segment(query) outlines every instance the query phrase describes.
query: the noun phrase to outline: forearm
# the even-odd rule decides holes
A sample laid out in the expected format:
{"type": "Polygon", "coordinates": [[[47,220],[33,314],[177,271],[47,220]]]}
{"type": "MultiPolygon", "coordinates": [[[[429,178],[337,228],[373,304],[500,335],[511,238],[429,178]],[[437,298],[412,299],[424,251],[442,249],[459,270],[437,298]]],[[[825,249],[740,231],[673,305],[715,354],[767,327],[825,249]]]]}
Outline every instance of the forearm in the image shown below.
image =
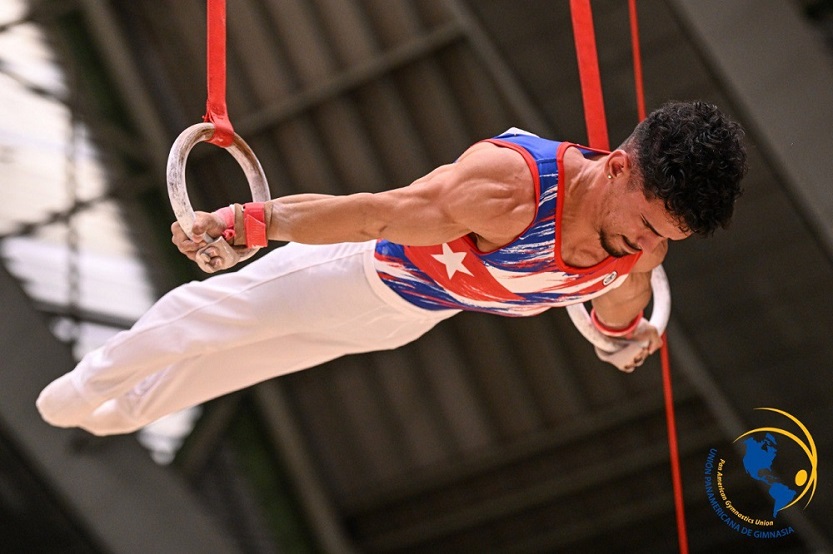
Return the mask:
{"type": "MultiPolygon", "coordinates": [[[[534,214],[536,202],[530,176],[522,157],[498,147],[474,147],[456,163],[442,166],[407,186],[374,193],[359,193],[342,196],[303,194],[287,196],[267,202],[262,217],[256,207],[250,216],[259,220],[251,225],[259,231],[265,226],[265,237],[258,235],[258,239],[315,244],[329,244],[380,239],[413,246],[437,245],[473,233],[493,244],[504,244],[514,238],[528,226],[534,214]]],[[[244,241],[240,234],[246,229],[239,221],[252,221],[235,207],[234,232],[236,243],[244,241]]]]}
{"type": "Polygon", "coordinates": [[[636,319],[648,304],[651,298],[650,272],[648,273],[632,273],[621,286],[603,295],[592,300],[593,307],[599,320],[607,326],[613,328],[625,328],[636,319]]]}
{"type": "Polygon", "coordinates": [[[412,245],[436,244],[456,238],[466,233],[464,228],[449,221],[442,213],[442,208],[428,198],[422,198],[414,194],[402,194],[400,189],[375,194],[361,193],[344,196],[333,196],[317,194],[303,194],[284,197],[269,202],[268,236],[270,240],[298,242],[308,244],[329,244],[343,242],[356,242],[381,238],[412,245]]]}
{"type": "Polygon", "coordinates": [[[358,242],[372,238],[365,223],[367,217],[364,205],[367,201],[363,198],[370,195],[363,193],[357,195],[335,196],[319,194],[302,194],[283,197],[271,201],[266,205],[269,216],[267,235],[270,240],[291,241],[308,244],[325,244],[341,242],[358,242]]]}

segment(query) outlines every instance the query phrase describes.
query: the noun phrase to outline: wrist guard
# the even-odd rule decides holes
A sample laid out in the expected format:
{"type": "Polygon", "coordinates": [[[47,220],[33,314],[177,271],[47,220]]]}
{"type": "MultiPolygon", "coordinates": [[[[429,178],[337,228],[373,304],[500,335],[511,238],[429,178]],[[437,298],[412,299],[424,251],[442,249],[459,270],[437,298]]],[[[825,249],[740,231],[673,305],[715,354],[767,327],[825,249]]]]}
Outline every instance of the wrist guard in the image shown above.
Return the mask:
{"type": "Polygon", "coordinates": [[[597,315],[595,309],[592,309],[590,315],[591,321],[598,331],[610,337],[623,338],[628,338],[632,337],[643,317],[643,311],[640,311],[634,319],[626,326],[622,328],[613,328],[602,322],[597,315]]]}
{"type": "Polygon", "coordinates": [[[268,242],[268,229],[271,216],[271,210],[266,209],[266,203],[258,202],[242,204],[233,204],[216,211],[215,213],[223,218],[226,227],[221,236],[232,246],[244,246],[248,248],[257,248],[266,246],[268,242]]]}

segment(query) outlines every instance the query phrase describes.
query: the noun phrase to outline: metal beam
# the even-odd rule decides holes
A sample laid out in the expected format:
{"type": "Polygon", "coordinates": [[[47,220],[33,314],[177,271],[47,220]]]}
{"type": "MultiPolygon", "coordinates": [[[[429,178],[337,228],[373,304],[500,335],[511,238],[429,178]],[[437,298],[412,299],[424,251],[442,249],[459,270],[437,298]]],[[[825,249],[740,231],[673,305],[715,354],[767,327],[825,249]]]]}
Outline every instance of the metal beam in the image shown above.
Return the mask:
{"type": "Polygon", "coordinates": [[[105,326],[123,330],[128,329],[136,322],[131,318],[126,318],[111,314],[68,305],[51,302],[34,300],[32,304],[33,308],[42,314],[53,317],[73,318],[77,319],[81,322],[105,326]]]}
{"type": "MultiPolygon", "coordinates": [[[[144,149],[144,145],[140,144],[136,137],[129,134],[124,130],[111,123],[98,118],[89,118],[84,122],[93,129],[101,142],[129,157],[133,157],[144,149]]],[[[64,96],[58,92],[49,90],[14,72],[7,61],[0,57],[0,73],[10,78],[29,93],[62,105],[68,110],[80,112],[79,108],[72,99],[76,91],[64,96]]]]}
{"type": "Polygon", "coordinates": [[[168,150],[168,139],[161,118],[147,89],[141,79],[141,74],[117,25],[110,3],[105,0],[79,0],[91,34],[107,67],[109,74],[113,76],[121,96],[130,105],[130,113],[145,145],[144,153],[148,156],[148,167],[157,168],[160,176],[166,166],[168,150]]]}
{"type": "Polygon", "coordinates": [[[4,353],[0,368],[0,428],[13,435],[13,441],[36,473],[51,488],[61,507],[109,552],[142,554],[148,552],[237,552],[236,546],[203,508],[187,487],[168,470],[156,465],[133,437],[126,436],[98,439],[84,433],[50,427],[40,419],[34,404],[39,391],[50,381],[75,365],[68,348],[53,337],[42,318],[33,308],[13,277],[0,266],[0,303],[8,317],[0,318],[0,350],[4,353]]]}
{"type": "MultiPolygon", "coordinates": [[[[558,474],[547,480],[503,494],[493,496],[488,499],[451,512],[446,511],[427,519],[414,518],[409,526],[403,526],[371,538],[366,545],[373,552],[406,550],[414,545],[452,535],[456,532],[485,526],[541,506],[551,505],[564,505],[560,500],[584,490],[598,490],[613,482],[620,481],[627,477],[644,473],[663,464],[667,460],[668,452],[666,443],[659,443],[636,451],[624,452],[615,458],[588,464],[568,474],[558,474]]],[[[713,441],[713,434],[710,428],[689,434],[683,446],[683,454],[692,454],[700,451],[713,441]]],[[[647,515],[630,510],[627,516],[631,523],[643,521],[647,515]]],[[[578,540],[583,534],[564,530],[560,535],[567,541],[578,540]]],[[[673,511],[673,502],[661,506],[660,511],[665,513],[673,511]]]]}
{"type": "Polygon", "coordinates": [[[468,8],[460,0],[447,0],[448,6],[463,29],[476,54],[480,58],[486,72],[490,74],[498,89],[503,93],[504,99],[512,108],[520,119],[520,125],[540,133],[550,129],[543,111],[533,102],[491,39],[468,8]]]}
{"type": "Polygon", "coordinates": [[[324,551],[333,554],[351,554],[355,551],[345,533],[336,509],[332,504],[327,493],[326,488],[314,471],[315,464],[308,453],[294,416],[288,404],[283,386],[278,380],[270,380],[259,385],[254,389],[255,399],[259,409],[263,414],[271,438],[286,461],[290,476],[297,489],[306,514],[324,551]]]}
{"type": "Polygon", "coordinates": [[[235,125],[240,135],[248,137],[274,127],[319,105],[419,60],[438,50],[446,47],[464,38],[462,29],[456,24],[448,24],[434,30],[422,37],[395,48],[363,64],[357,65],[321,82],[315,86],[294,95],[283,101],[278,102],[240,118],[235,125]]]}
{"type": "Polygon", "coordinates": [[[243,397],[242,392],[225,396],[213,402],[210,409],[201,417],[199,423],[188,437],[185,447],[176,457],[176,465],[184,477],[191,482],[195,482],[218,447],[223,437],[237,412],[240,402],[243,397]]]}
{"type": "Polygon", "coordinates": [[[55,224],[66,224],[73,218],[97,207],[101,204],[111,201],[118,201],[123,206],[127,206],[145,191],[152,187],[159,187],[157,183],[148,172],[130,177],[124,177],[110,176],[108,189],[101,195],[78,201],[65,209],[43,212],[39,220],[23,222],[17,222],[12,229],[4,233],[0,233],[0,241],[14,237],[31,236],[43,227],[55,224]]]}
{"type": "MultiPolygon", "coordinates": [[[[343,509],[348,515],[371,511],[378,507],[404,501],[427,490],[438,490],[444,487],[449,487],[473,475],[479,475],[506,467],[516,463],[567,447],[572,444],[585,441],[616,428],[625,427],[643,419],[655,419],[663,410],[663,398],[653,391],[633,398],[627,403],[616,404],[575,419],[569,424],[560,425],[555,433],[551,430],[530,435],[499,450],[491,450],[478,457],[470,457],[456,464],[439,466],[406,476],[396,484],[387,483],[377,490],[368,490],[351,498],[343,509]]],[[[690,388],[679,386],[676,392],[678,404],[694,400],[696,396],[690,388]]]]}

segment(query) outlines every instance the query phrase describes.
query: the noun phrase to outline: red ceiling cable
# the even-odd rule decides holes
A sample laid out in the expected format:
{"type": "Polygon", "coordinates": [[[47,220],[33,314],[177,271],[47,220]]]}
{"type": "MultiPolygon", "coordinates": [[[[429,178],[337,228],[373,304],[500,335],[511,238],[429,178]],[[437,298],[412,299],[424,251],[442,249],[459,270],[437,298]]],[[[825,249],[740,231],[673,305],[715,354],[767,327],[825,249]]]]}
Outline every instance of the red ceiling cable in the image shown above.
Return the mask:
{"type": "Polygon", "coordinates": [[[634,74],[638,120],[641,121],[646,118],[646,114],[644,94],[640,44],[638,28],[638,18],[636,4],[636,0],[629,0],[629,13],[631,37],[632,48],[634,69],[634,74]]]}
{"type": "MultiPolygon", "coordinates": [[[[668,437],[678,536],[680,554],[688,554],[688,543],[684,507],[684,499],[680,466],[671,376],[670,359],[667,334],[664,334],[661,350],[661,362],[668,437]]],[[[638,116],[641,122],[646,116],[641,58],[639,42],[638,21],[636,0],[629,0],[629,10],[633,57],[635,82],[638,116]]]]}
{"type": "Polygon", "coordinates": [[[225,148],[231,145],[234,137],[234,131],[228,115],[226,103],[226,0],[207,0],[207,92],[206,113],[202,120],[214,123],[215,131],[212,137],[208,142],[225,148]]]}
{"type": "MultiPolygon", "coordinates": [[[[571,0],[570,5],[588,137],[588,146],[609,151],[609,143],[598,59],[590,0],[571,0]]],[[[688,543],[684,510],[684,504],[674,407],[667,336],[663,334],[663,344],[661,348],[661,359],[666,418],[679,547],[680,554],[688,554],[688,543]]],[[[636,0],[629,0],[629,9],[638,117],[640,121],[646,117],[636,6],[636,0]]]]}
{"type": "Polygon", "coordinates": [[[609,142],[601,81],[590,0],[570,0],[570,7],[579,72],[588,138],[588,146],[603,150],[609,150],[609,142]]]}

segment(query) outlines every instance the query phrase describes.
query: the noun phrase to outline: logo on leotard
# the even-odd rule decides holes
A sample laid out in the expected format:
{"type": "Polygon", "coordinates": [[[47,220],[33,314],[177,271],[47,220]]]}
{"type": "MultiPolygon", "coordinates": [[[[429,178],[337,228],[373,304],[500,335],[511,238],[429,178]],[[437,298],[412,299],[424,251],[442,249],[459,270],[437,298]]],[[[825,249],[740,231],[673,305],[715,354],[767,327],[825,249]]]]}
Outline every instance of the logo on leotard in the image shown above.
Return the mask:
{"type": "Polygon", "coordinates": [[[618,276],[618,275],[617,271],[613,271],[605,277],[603,281],[603,285],[607,286],[611,284],[618,276]]]}

